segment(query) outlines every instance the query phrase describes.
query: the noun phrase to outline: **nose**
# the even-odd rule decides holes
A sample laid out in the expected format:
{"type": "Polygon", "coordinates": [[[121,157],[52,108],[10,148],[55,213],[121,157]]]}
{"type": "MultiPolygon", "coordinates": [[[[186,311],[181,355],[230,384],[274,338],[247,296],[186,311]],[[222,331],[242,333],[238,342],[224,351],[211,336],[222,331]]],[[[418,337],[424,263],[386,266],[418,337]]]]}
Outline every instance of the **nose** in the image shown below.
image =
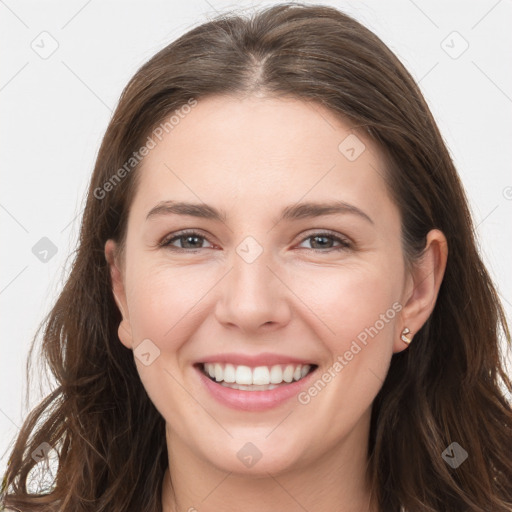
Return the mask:
{"type": "Polygon", "coordinates": [[[252,261],[241,252],[233,255],[231,268],[220,284],[218,299],[216,306],[216,319],[225,326],[232,329],[236,327],[243,333],[247,335],[255,335],[259,333],[265,333],[282,328],[287,325],[291,318],[290,305],[290,298],[291,292],[286,285],[286,280],[281,276],[277,265],[273,260],[269,251],[264,250],[252,261]]]}

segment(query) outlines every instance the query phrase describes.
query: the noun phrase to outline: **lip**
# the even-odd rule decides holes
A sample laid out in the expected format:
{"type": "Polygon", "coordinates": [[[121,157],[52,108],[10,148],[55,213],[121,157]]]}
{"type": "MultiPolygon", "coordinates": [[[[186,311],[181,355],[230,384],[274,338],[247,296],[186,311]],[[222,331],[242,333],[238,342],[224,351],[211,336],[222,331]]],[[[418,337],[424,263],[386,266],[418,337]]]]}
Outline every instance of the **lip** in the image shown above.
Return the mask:
{"type": "MultiPolygon", "coordinates": [[[[239,390],[226,387],[212,380],[204,374],[199,363],[193,366],[199,377],[202,384],[213,398],[220,403],[232,409],[247,411],[262,411],[277,407],[298,394],[304,388],[308,386],[318,367],[314,368],[308,375],[298,381],[294,381],[288,384],[282,385],[270,390],[260,391],[251,391],[239,390]]],[[[290,362],[289,358],[285,361],[290,362]]]]}
{"type": "Polygon", "coordinates": [[[243,365],[251,367],[264,366],[268,366],[291,363],[296,365],[301,364],[303,365],[308,364],[312,365],[316,364],[310,360],[296,358],[291,356],[269,353],[261,353],[256,355],[252,355],[235,353],[225,353],[215,355],[207,356],[196,362],[196,364],[209,363],[229,363],[235,365],[243,365]]]}

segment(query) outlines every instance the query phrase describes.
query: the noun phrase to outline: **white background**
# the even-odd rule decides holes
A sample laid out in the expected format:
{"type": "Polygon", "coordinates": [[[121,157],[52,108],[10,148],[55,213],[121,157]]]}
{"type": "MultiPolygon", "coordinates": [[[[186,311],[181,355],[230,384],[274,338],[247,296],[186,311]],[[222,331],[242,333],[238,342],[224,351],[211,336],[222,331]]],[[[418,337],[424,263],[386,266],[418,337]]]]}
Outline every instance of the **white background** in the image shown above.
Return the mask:
{"type": "MultiPolygon", "coordinates": [[[[219,0],[171,1],[125,1],[73,0],[65,2],[0,0],[0,47],[2,65],[0,82],[1,122],[0,253],[2,258],[0,280],[0,474],[6,466],[6,451],[24,418],[48,387],[39,385],[37,371],[30,376],[36,379],[28,404],[24,402],[27,389],[25,363],[29,345],[36,329],[52,305],[68,271],[77,237],[82,202],[103,134],[123,87],[145,60],[183,33],[225,9],[269,5],[276,2],[240,2],[236,4],[219,0]],[[57,246],[58,253],[44,264],[31,251],[40,238],[47,237],[57,246]],[[58,43],[57,51],[43,60],[33,48],[47,51],[58,43]]],[[[453,1],[374,0],[362,2],[309,2],[330,4],[354,16],[383,39],[418,80],[455,161],[469,198],[484,259],[497,285],[509,318],[512,310],[512,278],[510,260],[512,252],[511,212],[512,208],[512,69],[510,63],[512,4],[509,0],[453,1]],[[450,57],[463,50],[466,40],[470,47],[457,58],[450,57]]]]}

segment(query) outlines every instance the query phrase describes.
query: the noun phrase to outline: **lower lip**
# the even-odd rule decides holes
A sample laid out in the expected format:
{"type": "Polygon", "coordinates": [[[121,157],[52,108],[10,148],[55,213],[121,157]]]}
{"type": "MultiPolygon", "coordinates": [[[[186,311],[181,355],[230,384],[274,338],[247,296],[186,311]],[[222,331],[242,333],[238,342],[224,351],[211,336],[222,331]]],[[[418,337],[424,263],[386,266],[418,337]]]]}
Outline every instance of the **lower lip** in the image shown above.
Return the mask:
{"type": "Polygon", "coordinates": [[[316,372],[316,368],[306,376],[300,380],[288,384],[282,385],[270,390],[260,391],[248,391],[233,389],[222,385],[212,380],[205,375],[201,368],[195,367],[203,384],[216,400],[225,405],[234,409],[250,411],[258,411],[270,409],[278,406],[287,400],[296,395],[307,385],[310,380],[312,375],[316,372]]]}

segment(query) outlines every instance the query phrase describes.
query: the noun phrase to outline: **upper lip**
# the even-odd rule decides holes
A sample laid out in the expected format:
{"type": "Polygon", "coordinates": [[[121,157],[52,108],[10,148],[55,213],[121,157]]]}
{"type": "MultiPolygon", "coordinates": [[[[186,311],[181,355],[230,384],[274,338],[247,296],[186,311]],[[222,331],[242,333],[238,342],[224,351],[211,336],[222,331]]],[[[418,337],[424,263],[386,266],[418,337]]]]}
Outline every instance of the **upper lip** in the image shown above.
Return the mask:
{"type": "Polygon", "coordinates": [[[265,366],[270,366],[280,364],[285,364],[290,363],[303,365],[308,364],[313,365],[314,363],[309,360],[286,355],[270,353],[261,353],[257,355],[252,355],[237,353],[223,353],[204,357],[196,363],[229,363],[235,365],[245,365],[250,367],[265,366]]]}

